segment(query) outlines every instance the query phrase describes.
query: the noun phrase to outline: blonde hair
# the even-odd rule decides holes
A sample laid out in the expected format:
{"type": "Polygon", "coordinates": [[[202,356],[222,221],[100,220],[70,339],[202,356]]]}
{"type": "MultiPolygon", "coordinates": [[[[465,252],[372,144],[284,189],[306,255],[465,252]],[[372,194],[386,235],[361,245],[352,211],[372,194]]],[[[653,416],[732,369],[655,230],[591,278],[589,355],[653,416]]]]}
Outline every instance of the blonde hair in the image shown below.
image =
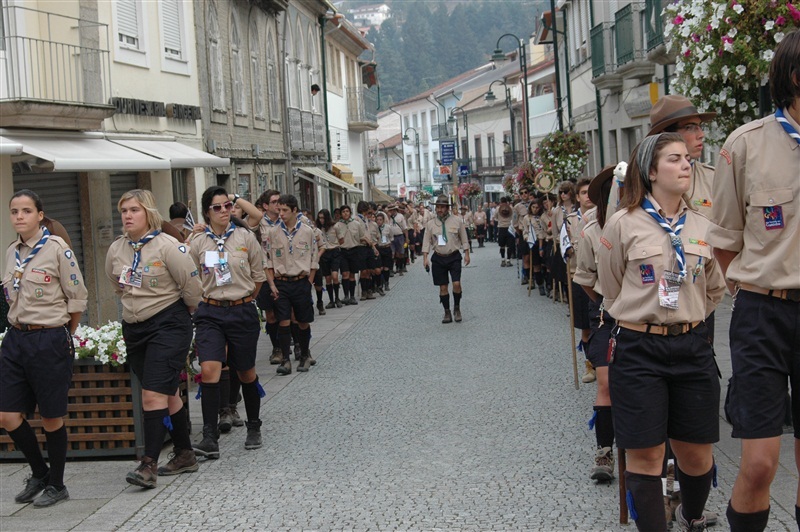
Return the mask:
{"type": "Polygon", "coordinates": [[[123,203],[131,199],[135,200],[145,209],[147,222],[149,231],[153,231],[161,228],[163,223],[163,219],[156,207],[155,199],[151,191],[142,189],[133,189],[123,194],[118,202],[117,206],[118,212],[121,212],[121,207],[123,203]]]}

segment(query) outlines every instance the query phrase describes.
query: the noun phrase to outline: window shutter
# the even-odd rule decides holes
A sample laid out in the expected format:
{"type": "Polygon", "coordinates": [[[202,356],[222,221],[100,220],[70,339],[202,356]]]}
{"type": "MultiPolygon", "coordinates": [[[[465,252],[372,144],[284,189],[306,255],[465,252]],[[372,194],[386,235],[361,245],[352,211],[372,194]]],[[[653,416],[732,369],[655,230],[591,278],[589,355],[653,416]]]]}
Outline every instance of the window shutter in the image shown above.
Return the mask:
{"type": "Polygon", "coordinates": [[[164,40],[165,54],[178,58],[182,58],[182,24],[178,0],[162,0],[162,25],[164,40]]]}
{"type": "MultiPolygon", "coordinates": [[[[592,54],[591,53],[590,30],[589,26],[590,8],[588,2],[584,5],[583,12],[582,22],[583,30],[583,38],[584,56],[587,57],[592,54]]],[[[592,0],[588,0],[589,2],[592,0]]]]}
{"type": "Polygon", "coordinates": [[[136,0],[117,0],[117,21],[120,38],[119,40],[123,42],[122,35],[138,40],[139,36],[138,23],[137,4],[136,0]]]}

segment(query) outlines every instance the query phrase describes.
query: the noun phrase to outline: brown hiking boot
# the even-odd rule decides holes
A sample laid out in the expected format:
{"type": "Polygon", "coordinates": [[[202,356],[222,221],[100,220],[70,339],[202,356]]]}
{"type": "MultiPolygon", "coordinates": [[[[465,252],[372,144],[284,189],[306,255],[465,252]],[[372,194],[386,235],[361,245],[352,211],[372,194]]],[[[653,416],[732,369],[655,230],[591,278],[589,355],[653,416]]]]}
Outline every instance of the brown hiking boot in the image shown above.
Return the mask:
{"type": "Polygon", "coordinates": [[[198,470],[199,466],[193,449],[175,449],[171,455],[169,461],[165,465],[158,468],[157,473],[160,476],[169,476],[184,473],[190,473],[198,470]]]}
{"type": "Polygon", "coordinates": [[[157,462],[150,457],[144,456],[135,470],[128,473],[126,477],[126,481],[131,484],[145,488],[151,489],[156,487],[157,478],[158,474],[157,469],[157,462]]]}
{"type": "Polygon", "coordinates": [[[453,315],[454,317],[455,322],[460,322],[462,321],[462,317],[460,309],[460,307],[454,307],[453,315]]]}
{"type": "Polygon", "coordinates": [[[594,465],[591,470],[591,474],[590,478],[593,480],[606,481],[611,481],[614,477],[614,456],[611,447],[597,448],[594,460],[594,465]]]}
{"type": "Polygon", "coordinates": [[[271,365],[277,365],[282,363],[283,359],[283,355],[282,351],[280,347],[274,347],[271,355],[269,361],[271,365]]]}
{"type": "Polygon", "coordinates": [[[372,290],[368,290],[366,298],[369,300],[373,300],[377,298],[372,290]]]}
{"type": "Polygon", "coordinates": [[[277,369],[277,374],[282,375],[288,375],[292,373],[292,365],[291,361],[287,360],[286,359],[277,369]]]}
{"type": "Polygon", "coordinates": [[[442,321],[443,324],[450,323],[453,321],[452,315],[450,310],[446,310],[443,318],[442,321]]]}
{"type": "Polygon", "coordinates": [[[311,360],[307,353],[306,355],[302,357],[299,365],[297,369],[298,372],[308,372],[311,366],[311,360]]]}

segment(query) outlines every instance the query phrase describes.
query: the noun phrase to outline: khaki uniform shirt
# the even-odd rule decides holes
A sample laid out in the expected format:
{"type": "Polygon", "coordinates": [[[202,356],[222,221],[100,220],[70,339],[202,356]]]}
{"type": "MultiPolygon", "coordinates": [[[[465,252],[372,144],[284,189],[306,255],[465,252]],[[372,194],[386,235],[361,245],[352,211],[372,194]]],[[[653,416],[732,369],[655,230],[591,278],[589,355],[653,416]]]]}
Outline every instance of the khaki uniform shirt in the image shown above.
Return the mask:
{"type": "Polygon", "coordinates": [[[390,225],[387,223],[382,226],[377,226],[378,232],[377,236],[376,241],[378,247],[386,247],[390,246],[393,239],[392,230],[390,225]]]}
{"type": "Polygon", "coordinates": [[[367,232],[369,237],[373,244],[379,243],[380,239],[380,234],[377,222],[370,220],[367,223],[367,232]]]}
{"type": "Polygon", "coordinates": [[[267,268],[272,269],[275,276],[291,276],[309,275],[319,268],[318,259],[318,250],[314,230],[305,224],[301,224],[293,238],[290,252],[289,239],[282,228],[278,226],[271,228],[269,235],[271,253],[267,261],[267,268]]]}
{"type": "MultiPolygon", "coordinates": [[[[236,227],[233,233],[225,240],[224,249],[228,254],[228,261],[233,283],[217,287],[214,268],[205,266],[206,251],[218,253],[217,243],[204,232],[194,234],[190,240],[190,255],[200,271],[204,297],[226,301],[235,301],[253,295],[257,283],[263,283],[266,279],[265,269],[266,265],[265,256],[253,233],[247,229],[240,227],[236,227]]],[[[270,255],[276,252],[268,239],[267,243],[270,255]]]]}
{"type": "MultiPolygon", "coordinates": [[[[598,276],[607,311],[617,319],[637,323],[666,324],[702,321],[712,312],[723,297],[725,286],[720,267],[712,255],[712,248],[703,240],[710,223],[706,218],[692,210],[682,201],[682,211],[672,222],[676,223],[684,212],[688,215],[680,235],[685,254],[687,274],[680,286],[677,311],[661,307],[658,294],[659,281],[666,270],[679,272],[674,250],[667,232],[642,208],[618,211],[605,225],[598,250],[598,276]]],[[[663,217],[663,212],[653,197],[647,196],[663,217]]]]}
{"type": "Polygon", "coordinates": [[[189,246],[181,243],[165,233],[161,233],[141,248],[141,258],[137,269],[142,275],[142,287],[135,287],[119,283],[119,279],[123,268],[132,266],[134,254],[129,238],[119,237],[113,242],[106,257],[105,271],[121,300],[123,313],[123,320],[128,323],[138,323],[147,320],[181,299],[189,307],[197,307],[202,295],[202,287],[199,276],[199,272],[189,253],[189,246]]]}
{"type": "Polygon", "coordinates": [[[545,233],[545,241],[553,241],[553,233],[552,228],[553,224],[552,217],[552,212],[544,211],[540,216],[540,221],[545,233]]]}
{"type": "Polygon", "coordinates": [[[439,235],[442,235],[443,228],[441,220],[436,218],[428,222],[426,226],[425,236],[422,245],[422,249],[423,255],[432,251],[444,255],[448,255],[456,251],[465,250],[469,250],[469,243],[467,238],[466,229],[462,221],[456,216],[449,215],[445,218],[444,225],[447,235],[447,242],[443,245],[439,245],[439,235]]]}
{"type": "Polygon", "coordinates": [[[326,249],[330,250],[339,248],[339,238],[344,238],[345,234],[344,224],[334,224],[324,232],[325,238],[326,243],[325,244],[326,249]]]}
{"type": "Polygon", "coordinates": [[[509,212],[506,216],[501,213],[501,208],[498,206],[495,216],[497,223],[498,228],[507,228],[511,226],[513,215],[513,209],[510,204],[508,204],[509,212]]]}
{"type": "Polygon", "coordinates": [[[713,166],[696,161],[692,165],[692,185],[688,193],[690,200],[690,206],[708,218],[710,218],[713,204],[712,197],[712,190],[714,174],[715,170],[713,166]]]}
{"type": "Polygon", "coordinates": [[[346,223],[344,220],[340,220],[336,225],[340,226],[340,230],[343,234],[344,241],[340,246],[345,249],[350,249],[364,244],[363,240],[368,238],[366,234],[366,227],[360,220],[351,218],[346,223]]]}
{"type": "Polygon", "coordinates": [[[600,287],[597,272],[597,252],[602,234],[602,230],[596,220],[592,220],[586,224],[583,230],[581,240],[581,245],[578,249],[576,256],[576,269],[573,280],[575,283],[581,286],[591,287],[595,292],[602,295],[602,288],[600,287]]]}
{"type": "Polygon", "coordinates": [[[277,226],[279,219],[278,217],[274,222],[267,215],[263,215],[259,223],[259,231],[261,239],[262,248],[265,255],[265,258],[269,256],[269,244],[267,234],[270,228],[277,226]]]}
{"type": "MultiPolygon", "coordinates": [[[[578,216],[578,212],[574,211],[567,216],[567,230],[573,249],[572,255],[569,259],[570,272],[574,274],[577,266],[577,253],[582,244],[582,240],[583,230],[588,222],[587,216],[582,214],[579,220],[578,216]]],[[[592,208],[587,212],[590,216],[593,212],[592,208]]]]}
{"type": "Polygon", "coordinates": [[[520,202],[513,206],[513,212],[514,210],[513,220],[514,226],[518,231],[523,229],[522,219],[527,215],[530,203],[520,201],[520,202]]]}
{"type": "MultiPolygon", "coordinates": [[[[772,115],[739,128],[730,135],[723,147],[715,172],[712,202],[712,225],[706,237],[711,244],[718,248],[738,252],[727,270],[728,279],[768,289],[800,289],[800,166],[800,145],[786,133],[772,115]]],[[[785,112],[790,124],[800,132],[800,126],[785,112]]]]}
{"type": "Polygon", "coordinates": [[[481,211],[477,211],[474,216],[474,221],[475,225],[485,225],[486,223],[486,216],[485,212],[481,211]]]}
{"type": "Polygon", "coordinates": [[[391,218],[388,222],[392,229],[393,236],[399,236],[404,234],[404,231],[406,231],[408,226],[404,215],[398,213],[398,214],[389,217],[391,218]]]}
{"type": "Polygon", "coordinates": [[[15,250],[19,247],[20,263],[24,261],[42,237],[43,232],[40,228],[32,238],[23,243],[18,235],[15,242],[7,249],[5,274],[2,283],[6,300],[9,305],[8,320],[12,325],[39,325],[47,327],[56,327],[63,326],[69,322],[71,313],[83,313],[87,308],[88,292],[72,251],[61,237],[52,235],[26,267],[19,282],[19,288],[16,292],[13,288],[13,278],[15,271],[15,250]]]}

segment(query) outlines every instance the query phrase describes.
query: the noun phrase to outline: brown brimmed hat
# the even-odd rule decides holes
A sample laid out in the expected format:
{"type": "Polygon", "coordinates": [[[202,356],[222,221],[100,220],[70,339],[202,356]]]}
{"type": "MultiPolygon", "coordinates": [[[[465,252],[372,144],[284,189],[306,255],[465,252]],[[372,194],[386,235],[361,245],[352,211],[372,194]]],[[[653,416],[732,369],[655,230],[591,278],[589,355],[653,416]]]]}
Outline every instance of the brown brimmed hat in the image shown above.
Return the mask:
{"type": "Polygon", "coordinates": [[[653,107],[650,112],[651,129],[647,135],[654,135],[660,133],[668,127],[688,118],[698,117],[703,122],[711,120],[717,116],[717,113],[711,112],[700,113],[687,97],[679,95],[666,95],[659,99],[653,107]]]}
{"type": "Polygon", "coordinates": [[[599,174],[593,178],[589,185],[588,191],[588,195],[593,204],[599,208],[603,204],[602,195],[602,188],[604,184],[613,178],[615,165],[609,165],[604,167],[599,174]]]}
{"type": "Polygon", "coordinates": [[[387,205],[386,209],[387,211],[392,210],[397,210],[398,208],[396,204],[392,203],[388,205],[387,205]]]}
{"type": "Polygon", "coordinates": [[[436,199],[433,204],[438,205],[451,206],[450,199],[447,195],[439,195],[436,199]]]}

